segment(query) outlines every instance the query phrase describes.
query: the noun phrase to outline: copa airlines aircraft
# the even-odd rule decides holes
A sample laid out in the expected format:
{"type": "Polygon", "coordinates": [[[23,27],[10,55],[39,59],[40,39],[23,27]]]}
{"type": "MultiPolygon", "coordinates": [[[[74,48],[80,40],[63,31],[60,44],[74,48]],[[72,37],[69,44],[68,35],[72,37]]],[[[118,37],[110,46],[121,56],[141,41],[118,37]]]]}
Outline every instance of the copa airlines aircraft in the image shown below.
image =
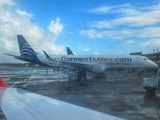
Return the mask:
{"type": "Polygon", "coordinates": [[[102,74],[107,72],[107,69],[154,69],[158,67],[154,62],[143,56],[133,55],[56,55],[50,56],[46,53],[45,52],[45,56],[37,53],[34,51],[22,35],[17,35],[19,45],[20,53],[22,55],[18,56],[7,54],[5,55],[9,55],[14,57],[17,59],[33,63],[47,66],[54,67],[69,68],[76,69],[79,71],[77,73],[78,77],[76,78],[81,79],[83,75],[84,76],[86,75],[86,71],[93,72],[91,73],[98,74],[102,74]]]}

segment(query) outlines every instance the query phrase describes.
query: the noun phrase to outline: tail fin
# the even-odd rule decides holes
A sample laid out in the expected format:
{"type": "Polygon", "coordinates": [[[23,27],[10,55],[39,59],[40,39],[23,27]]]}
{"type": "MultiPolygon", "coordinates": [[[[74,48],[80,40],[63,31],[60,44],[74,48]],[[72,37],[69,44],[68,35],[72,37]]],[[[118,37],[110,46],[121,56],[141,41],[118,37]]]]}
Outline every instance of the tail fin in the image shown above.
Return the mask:
{"type": "Polygon", "coordinates": [[[69,55],[74,55],[70,48],[68,47],[66,47],[67,53],[69,55]]]}
{"type": "Polygon", "coordinates": [[[18,42],[19,44],[19,48],[21,56],[26,57],[28,57],[37,58],[37,54],[36,53],[31,47],[22,35],[17,35],[18,42]]]}
{"type": "Polygon", "coordinates": [[[1,77],[0,80],[0,87],[9,87],[7,85],[1,77]]]}
{"type": "Polygon", "coordinates": [[[44,51],[43,51],[47,59],[52,58],[44,51]]]}

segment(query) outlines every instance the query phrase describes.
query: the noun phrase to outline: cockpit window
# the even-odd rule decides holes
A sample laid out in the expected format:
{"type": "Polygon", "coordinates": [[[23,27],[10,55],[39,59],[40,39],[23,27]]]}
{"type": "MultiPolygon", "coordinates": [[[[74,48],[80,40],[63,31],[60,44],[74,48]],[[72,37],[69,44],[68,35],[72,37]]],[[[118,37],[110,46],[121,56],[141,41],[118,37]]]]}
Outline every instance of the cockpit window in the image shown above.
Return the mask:
{"type": "Polygon", "coordinates": [[[147,60],[147,58],[144,58],[144,60],[147,60]]]}

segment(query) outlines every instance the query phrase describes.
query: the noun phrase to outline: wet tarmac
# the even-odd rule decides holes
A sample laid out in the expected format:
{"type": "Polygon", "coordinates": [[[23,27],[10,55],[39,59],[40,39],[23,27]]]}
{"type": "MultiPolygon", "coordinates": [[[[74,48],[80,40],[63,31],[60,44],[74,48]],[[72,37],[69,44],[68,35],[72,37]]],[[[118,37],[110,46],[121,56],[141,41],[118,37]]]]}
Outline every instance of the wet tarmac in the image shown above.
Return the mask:
{"type": "MultiPolygon", "coordinates": [[[[79,82],[76,79],[76,75],[74,72],[62,71],[54,71],[49,68],[47,72],[45,68],[31,67],[6,67],[2,66],[0,69],[0,77],[2,77],[10,87],[21,87],[30,91],[47,96],[60,100],[98,111],[109,114],[126,119],[131,120],[160,120],[160,92],[156,91],[156,96],[148,96],[142,86],[143,77],[151,73],[143,73],[141,77],[138,77],[136,72],[121,71],[119,72],[111,71],[113,72],[108,72],[107,76],[100,76],[92,75],[91,73],[87,73],[87,80],[83,80],[79,82]]],[[[0,119],[5,120],[2,112],[0,112],[0,119]]]]}

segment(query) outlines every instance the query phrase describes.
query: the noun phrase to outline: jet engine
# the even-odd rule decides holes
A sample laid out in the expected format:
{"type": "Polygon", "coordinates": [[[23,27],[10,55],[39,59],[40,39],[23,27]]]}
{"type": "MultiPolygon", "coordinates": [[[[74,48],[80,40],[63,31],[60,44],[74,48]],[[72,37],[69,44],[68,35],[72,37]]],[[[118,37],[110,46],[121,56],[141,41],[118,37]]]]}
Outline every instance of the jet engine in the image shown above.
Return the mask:
{"type": "Polygon", "coordinates": [[[91,72],[95,74],[99,74],[104,73],[106,72],[106,68],[103,66],[95,66],[91,67],[90,73],[91,72]]]}

